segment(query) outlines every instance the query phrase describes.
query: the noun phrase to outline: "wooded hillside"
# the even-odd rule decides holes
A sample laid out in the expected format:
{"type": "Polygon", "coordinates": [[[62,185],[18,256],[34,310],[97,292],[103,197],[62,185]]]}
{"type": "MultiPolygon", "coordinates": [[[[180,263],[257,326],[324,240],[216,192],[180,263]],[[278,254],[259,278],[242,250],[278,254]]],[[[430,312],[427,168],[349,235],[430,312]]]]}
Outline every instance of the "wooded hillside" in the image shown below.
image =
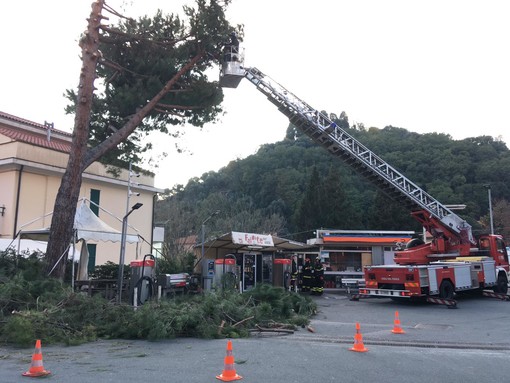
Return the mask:
{"type": "MultiPolygon", "coordinates": [[[[395,204],[345,164],[289,125],[286,136],[282,141],[262,146],[255,155],[231,162],[217,172],[210,172],[192,180],[185,186],[178,186],[168,192],[158,204],[155,223],[164,222],[169,243],[176,238],[192,235],[200,235],[202,222],[214,211],[221,210],[220,214],[207,222],[207,236],[222,234],[231,230],[262,233],[272,233],[287,238],[304,241],[314,236],[314,230],[320,228],[355,230],[421,230],[406,210],[395,204]]],[[[362,125],[349,126],[347,115],[343,113],[335,121],[367,147],[443,204],[466,204],[466,210],[456,212],[471,224],[475,235],[490,230],[488,211],[489,207],[487,185],[491,187],[495,231],[510,239],[510,163],[510,153],[505,143],[488,136],[454,140],[448,135],[435,133],[420,134],[388,125],[385,129],[366,128],[362,125]]],[[[179,252],[179,248],[172,248],[170,252],[179,252]]]]}

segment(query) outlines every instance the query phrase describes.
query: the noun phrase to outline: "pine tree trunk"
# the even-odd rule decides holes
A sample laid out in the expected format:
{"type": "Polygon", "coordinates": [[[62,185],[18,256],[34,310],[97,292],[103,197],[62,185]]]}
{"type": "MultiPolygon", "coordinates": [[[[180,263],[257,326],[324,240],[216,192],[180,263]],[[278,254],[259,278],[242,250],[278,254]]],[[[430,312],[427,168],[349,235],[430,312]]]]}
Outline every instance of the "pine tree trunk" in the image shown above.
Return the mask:
{"type": "MultiPolygon", "coordinates": [[[[63,278],[65,271],[65,263],[69,246],[72,241],[73,235],[74,218],[82,181],[81,167],[77,159],[73,166],[68,165],[57,194],[52,218],[49,241],[47,246],[46,259],[48,263],[48,274],[57,278],[63,278]]],[[[73,157],[80,157],[73,154],[73,157]]]]}
{"type": "Polygon", "coordinates": [[[82,67],[80,75],[80,79],[71,151],[69,155],[69,160],[56,197],[50,230],[50,235],[46,252],[47,270],[54,277],[63,279],[65,272],[65,264],[69,245],[72,241],[74,221],[84,168],[89,130],[90,114],[94,89],[94,81],[96,77],[96,66],[100,55],[98,51],[99,37],[99,28],[104,0],[98,0],[92,4],[91,14],[88,20],[88,28],[79,42],[82,49],[82,67]]]}

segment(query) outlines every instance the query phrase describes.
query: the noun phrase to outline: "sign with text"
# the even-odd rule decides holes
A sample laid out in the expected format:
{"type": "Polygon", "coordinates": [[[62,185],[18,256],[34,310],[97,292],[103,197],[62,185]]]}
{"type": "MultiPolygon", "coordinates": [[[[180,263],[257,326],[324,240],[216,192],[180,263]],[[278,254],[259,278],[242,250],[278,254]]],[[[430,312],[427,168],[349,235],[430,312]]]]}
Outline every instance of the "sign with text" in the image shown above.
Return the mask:
{"type": "Polygon", "coordinates": [[[239,244],[257,246],[274,246],[273,240],[271,235],[266,235],[250,233],[232,232],[232,242],[235,244],[239,244]]]}

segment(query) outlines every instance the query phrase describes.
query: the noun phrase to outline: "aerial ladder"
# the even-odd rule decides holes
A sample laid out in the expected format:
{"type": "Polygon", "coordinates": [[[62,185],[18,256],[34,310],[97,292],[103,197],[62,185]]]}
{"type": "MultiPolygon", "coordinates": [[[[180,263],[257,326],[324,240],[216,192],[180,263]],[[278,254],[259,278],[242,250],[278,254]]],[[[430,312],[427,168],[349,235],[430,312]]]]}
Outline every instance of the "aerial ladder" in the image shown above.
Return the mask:
{"type": "Polygon", "coordinates": [[[457,215],[449,208],[438,201],[358,141],[323,113],[314,108],[256,68],[244,68],[240,59],[239,61],[224,62],[220,79],[220,85],[227,87],[237,87],[241,78],[245,78],[257,87],[278,109],[282,113],[288,117],[290,122],[318,144],[350,166],[370,181],[391,198],[409,208],[413,215],[434,238],[435,243],[430,250],[430,254],[426,251],[414,252],[413,257],[401,257],[400,263],[410,262],[415,263],[429,261],[436,259],[451,258],[468,253],[471,246],[476,245],[470,226],[466,221],[457,215]]]}
{"type": "MultiPolygon", "coordinates": [[[[409,241],[406,248],[395,253],[394,262],[398,265],[415,265],[420,267],[436,262],[438,267],[449,269],[461,280],[460,266],[470,263],[465,279],[472,279],[470,286],[467,282],[462,284],[462,288],[468,289],[494,286],[495,290],[506,294],[508,286],[508,255],[501,236],[495,235],[487,235],[476,240],[473,236],[471,226],[448,207],[437,200],[357,140],[326,115],[311,106],[258,69],[244,67],[244,56],[236,46],[235,51],[225,53],[220,74],[220,86],[228,88],[236,88],[242,79],[246,78],[250,82],[274,104],[280,112],[284,114],[294,126],[333,155],[349,165],[391,198],[409,209],[412,215],[433,238],[429,243],[418,239],[409,241]],[[492,252],[479,251],[481,239],[490,242],[492,252]],[[461,257],[478,257],[480,261],[476,266],[461,257]],[[468,274],[476,274],[476,269],[481,276],[478,284],[468,274]],[[455,264],[451,263],[439,264],[448,261],[459,261],[455,264]]],[[[386,291],[396,288],[398,296],[424,296],[438,294],[451,300],[457,287],[454,276],[446,276],[438,278],[428,269],[416,270],[416,275],[402,275],[398,278],[417,279],[430,282],[425,286],[415,283],[389,284],[382,283],[371,269],[365,272],[366,285],[374,287],[373,292],[381,287],[386,291]],[[443,287],[442,279],[449,280],[450,286],[443,287]]]]}

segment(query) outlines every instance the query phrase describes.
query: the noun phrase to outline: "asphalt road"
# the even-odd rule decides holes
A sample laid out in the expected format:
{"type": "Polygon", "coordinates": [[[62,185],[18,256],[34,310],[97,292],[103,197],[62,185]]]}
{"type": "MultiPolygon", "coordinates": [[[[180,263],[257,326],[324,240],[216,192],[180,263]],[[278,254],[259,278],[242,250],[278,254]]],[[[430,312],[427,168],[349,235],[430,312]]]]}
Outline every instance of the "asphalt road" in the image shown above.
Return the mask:
{"type": "MultiPolygon", "coordinates": [[[[303,328],[291,335],[268,335],[232,340],[236,372],[247,382],[290,382],[294,383],[325,382],[475,382],[510,382],[510,338],[508,327],[510,320],[510,303],[489,298],[475,297],[460,298],[457,310],[435,305],[403,305],[385,299],[351,302],[343,295],[327,292],[321,297],[315,297],[320,310],[311,323],[314,333],[303,328]],[[360,324],[363,344],[368,352],[352,352],[356,322],[360,324]],[[405,334],[392,334],[396,310],[405,334]]],[[[42,345],[44,368],[53,372],[45,379],[49,381],[78,383],[85,382],[214,382],[223,369],[227,340],[176,339],[158,342],[113,340],[96,342],[72,347],[42,345]]],[[[0,347],[0,382],[21,382],[31,378],[20,376],[30,367],[33,348],[23,349],[0,347]]]]}

